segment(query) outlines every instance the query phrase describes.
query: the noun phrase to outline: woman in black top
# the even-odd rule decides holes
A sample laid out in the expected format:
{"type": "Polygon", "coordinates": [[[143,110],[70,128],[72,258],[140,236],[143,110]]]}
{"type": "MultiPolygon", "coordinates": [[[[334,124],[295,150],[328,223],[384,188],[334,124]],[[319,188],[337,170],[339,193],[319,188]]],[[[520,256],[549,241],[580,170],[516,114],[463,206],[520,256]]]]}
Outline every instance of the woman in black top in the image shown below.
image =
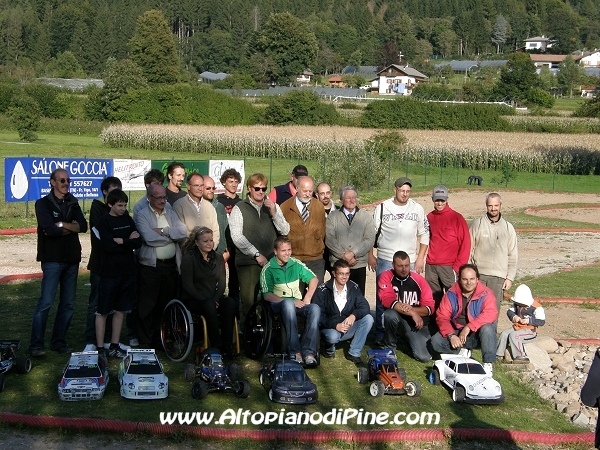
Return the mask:
{"type": "Polygon", "coordinates": [[[216,347],[225,355],[233,353],[233,343],[234,323],[237,312],[236,302],[231,298],[224,295],[226,283],[226,271],[223,257],[214,251],[213,234],[212,230],[206,227],[195,227],[181,248],[184,255],[180,266],[183,292],[182,300],[191,313],[204,316],[206,321],[209,341],[211,347],[216,347]]]}

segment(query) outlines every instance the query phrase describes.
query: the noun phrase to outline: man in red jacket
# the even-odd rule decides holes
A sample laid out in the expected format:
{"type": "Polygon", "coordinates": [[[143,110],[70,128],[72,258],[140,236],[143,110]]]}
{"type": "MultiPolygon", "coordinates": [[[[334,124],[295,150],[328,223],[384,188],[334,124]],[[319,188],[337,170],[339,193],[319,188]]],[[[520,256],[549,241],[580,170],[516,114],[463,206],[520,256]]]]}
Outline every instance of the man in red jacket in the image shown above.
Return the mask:
{"type": "Polygon", "coordinates": [[[437,313],[436,321],[440,331],[432,337],[431,342],[433,349],[439,353],[459,354],[466,357],[470,357],[470,349],[481,346],[484,368],[487,373],[492,375],[493,371],[492,363],[496,361],[497,340],[496,335],[496,322],[498,315],[494,293],[480,281],[477,267],[472,264],[465,264],[459,268],[458,280],[444,295],[437,313]]]}
{"type": "Polygon", "coordinates": [[[429,223],[430,237],[425,269],[425,277],[431,287],[436,307],[438,307],[444,294],[455,282],[459,267],[468,262],[470,254],[471,243],[468,225],[462,215],[449,207],[448,202],[448,189],[443,185],[438,185],[433,189],[432,198],[435,207],[427,216],[429,223]]]}

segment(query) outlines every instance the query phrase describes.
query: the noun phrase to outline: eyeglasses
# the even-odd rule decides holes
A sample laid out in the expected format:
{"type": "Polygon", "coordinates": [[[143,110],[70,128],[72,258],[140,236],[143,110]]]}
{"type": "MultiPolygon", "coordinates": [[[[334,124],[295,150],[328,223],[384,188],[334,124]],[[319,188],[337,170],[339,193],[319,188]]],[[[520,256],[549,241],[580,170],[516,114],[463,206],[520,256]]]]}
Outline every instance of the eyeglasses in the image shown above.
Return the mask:
{"type": "Polygon", "coordinates": [[[69,184],[71,183],[71,179],[69,178],[62,178],[55,180],[59,182],[62,184],[69,184]]]}
{"type": "Polygon", "coordinates": [[[214,190],[217,188],[213,186],[214,187],[206,187],[206,185],[204,189],[207,190],[214,190]]]}
{"type": "Polygon", "coordinates": [[[255,187],[257,186],[253,187],[253,190],[256,192],[263,191],[261,192],[266,192],[267,188],[268,187],[255,187]]]}
{"type": "Polygon", "coordinates": [[[159,201],[165,201],[167,200],[167,196],[157,196],[151,195],[151,197],[159,201]]]}
{"type": "Polygon", "coordinates": [[[335,272],[337,275],[342,277],[346,277],[350,276],[350,272],[335,272]]]}

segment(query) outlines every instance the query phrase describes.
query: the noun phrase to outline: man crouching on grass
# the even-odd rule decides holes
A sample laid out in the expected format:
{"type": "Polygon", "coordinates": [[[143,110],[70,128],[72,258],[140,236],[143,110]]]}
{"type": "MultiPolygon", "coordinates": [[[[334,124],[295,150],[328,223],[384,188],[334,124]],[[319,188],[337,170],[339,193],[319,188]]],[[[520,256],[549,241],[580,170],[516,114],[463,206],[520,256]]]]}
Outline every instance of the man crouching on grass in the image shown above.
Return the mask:
{"type": "Polygon", "coordinates": [[[270,302],[273,312],[282,316],[282,322],[287,336],[287,348],[291,359],[300,363],[304,362],[308,366],[317,366],[317,339],[319,330],[320,310],[319,306],[311,301],[317,287],[318,281],[314,273],[299,260],[291,257],[292,249],[290,240],[286,237],[278,237],[274,244],[274,255],[263,268],[260,275],[260,283],[262,292],[266,301],[270,302]],[[305,318],[306,323],[301,343],[298,336],[297,325],[297,315],[305,318]],[[306,293],[302,293],[300,289],[300,280],[308,285],[306,293]]]}

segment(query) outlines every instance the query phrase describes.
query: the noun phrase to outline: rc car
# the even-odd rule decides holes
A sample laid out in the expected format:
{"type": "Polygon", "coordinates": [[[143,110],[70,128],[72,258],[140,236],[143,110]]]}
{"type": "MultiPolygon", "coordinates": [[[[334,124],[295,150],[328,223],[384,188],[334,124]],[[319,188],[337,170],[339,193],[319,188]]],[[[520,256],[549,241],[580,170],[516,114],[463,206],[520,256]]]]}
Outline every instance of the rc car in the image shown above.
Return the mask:
{"type": "Polygon", "coordinates": [[[109,380],[108,368],[105,358],[99,357],[97,350],[96,351],[76,352],[72,353],[67,364],[64,369],[61,381],[58,385],[58,395],[61,400],[66,401],[89,400],[98,400],[102,398],[109,380]]]}
{"type": "Polygon", "coordinates": [[[16,340],[9,340],[5,341],[0,341],[0,393],[5,389],[5,373],[9,371],[14,366],[18,373],[28,373],[31,369],[31,362],[30,358],[23,356],[17,357],[15,351],[20,349],[20,341],[16,340]]]}
{"type": "Polygon", "coordinates": [[[367,355],[369,356],[368,369],[364,367],[360,368],[358,372],[358,383],[365,384],[371,380],[369,391],[372,396],[377,397],[387,394],[394,395],[402,395],[406,394],[410,397],[418,396],[421,392],[421,384],[417,381],[412,381],[406,382],[406,373],[404,369],[398,368],[398,364],[394,349],[384,349],[382,350],[368,350],[367,355]]]}
{"type": "Polygon", "coordinates": [[[486,373],[482,365],[476,360],[457,355],[447,354],[441,354],[442,359],[435,362],[429,377],[430,382],[435,385],[439,385],[441,381],[453,391],[452,396],[454,401],[460,403],[495,404],[502,403],[504,399],[503,391],[499,383],[490,375],[486,373]]]}
{"type": "Polygon", "coordinates": [[[164,372],[163,367],[157,358],[154,349],[128,349],[127,354],[122,360],[119,367],[118,377],[120,385],[120,393],[123,398],[145,400],[166,398],[168,395],[168,379],[164,372]]]}
{"type": "Polygon", "coordinates": [[[233,392],[238,398],[248,398],[250,391],[250,383],[246,380],[238,380],[238,368],[236,364],[224,365],[220,352],[215,348],[207,348],[201,354],[196,357],[196,364],[187,364],[184,371],[184,376],[186,380],[191,382],[200,377],[200,380],[195,381],[192,387],[192,397],[199,400],[205,398],[208,393],[213,392],[233,392]]]}
{"type": "Polygon", "coordinates": [[[286,359],[282,359],[265,363],[259,374],[259,380],[261,384],[268,391],[269,399],[274,402],[288,404],[311,404],[316,402],[318,398],[318,391],[316,386],[310,379],[300,363],[286,359]]]}

